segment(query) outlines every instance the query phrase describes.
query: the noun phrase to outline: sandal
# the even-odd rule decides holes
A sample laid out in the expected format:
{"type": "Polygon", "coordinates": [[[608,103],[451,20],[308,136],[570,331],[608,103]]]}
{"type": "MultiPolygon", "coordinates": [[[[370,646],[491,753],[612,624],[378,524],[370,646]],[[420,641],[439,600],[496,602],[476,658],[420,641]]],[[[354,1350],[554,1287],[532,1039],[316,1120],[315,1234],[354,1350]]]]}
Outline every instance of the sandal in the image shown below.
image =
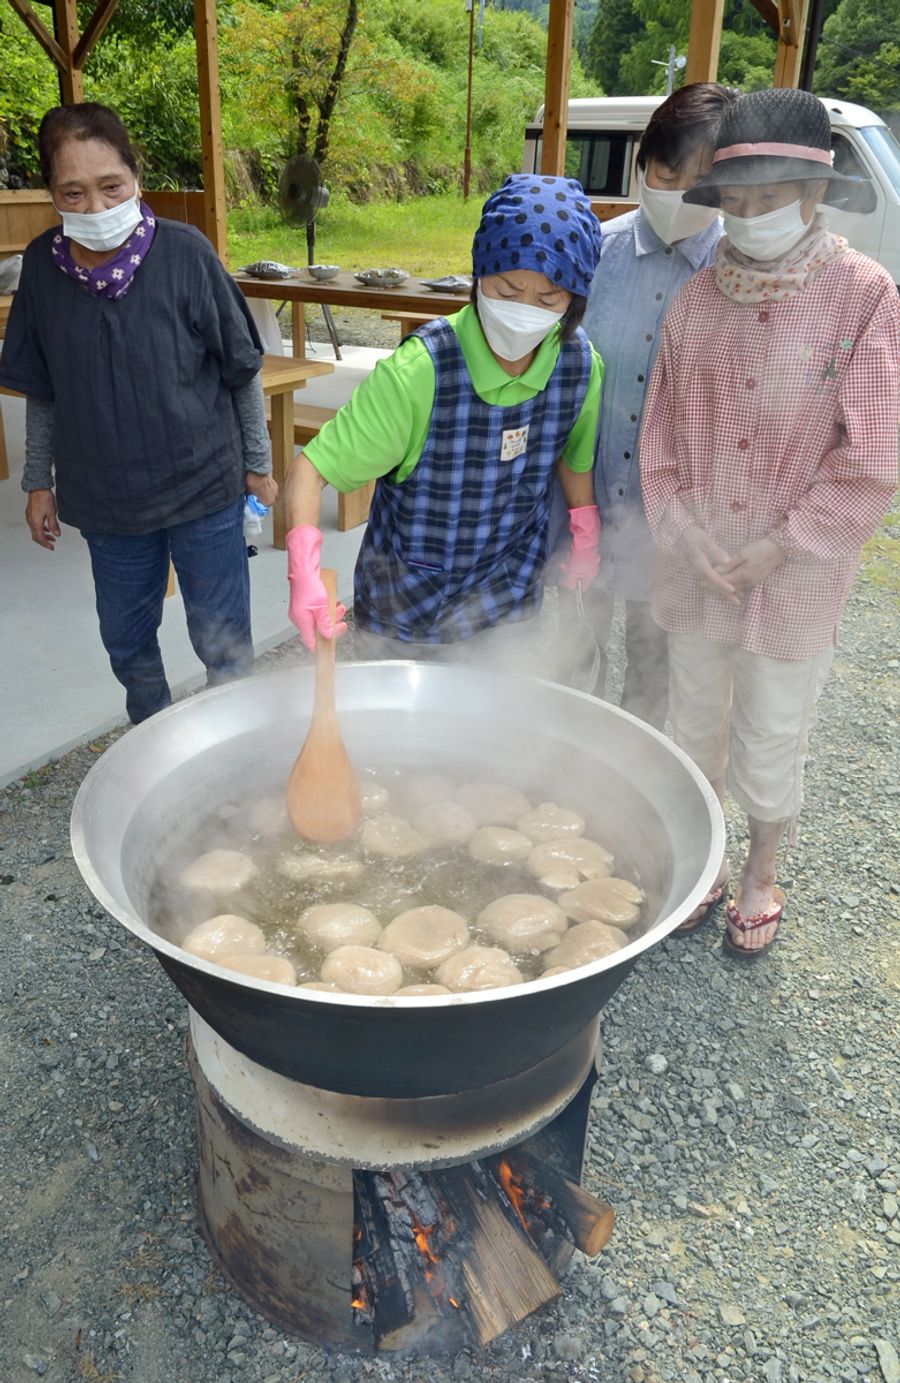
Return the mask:
{"type": "MultiPolygon", "coordinates": [[[[756,931],[763,927],[776,924],[781,920],[785,903],[785,894],[777,887],[773,889],[774,899],[773,906],[765,912],[745,918],[740,912],[734,900],[730,900],[726,909],[726,920],[728,925],[736,929],[743,935],[756,931]]],[[[744,959],[755,959],[766,953],[777,939],[777,932],[765,945],[755,948],[750,948],[736,944],[726,929],[723,939],[723,948],[731,954],[739,956],[744,959]]]]}
{"type": "Polygon", "coordinates": [[[682,937],[691,935],[701,928],[709,919],[723,902],[728,885],[729,879],[727,874],[721,885],[711,890],[705,897],[699,906],[704,910],[698,916],[687,920],[673,929],[669,935],[673,937],[682,937]]]}

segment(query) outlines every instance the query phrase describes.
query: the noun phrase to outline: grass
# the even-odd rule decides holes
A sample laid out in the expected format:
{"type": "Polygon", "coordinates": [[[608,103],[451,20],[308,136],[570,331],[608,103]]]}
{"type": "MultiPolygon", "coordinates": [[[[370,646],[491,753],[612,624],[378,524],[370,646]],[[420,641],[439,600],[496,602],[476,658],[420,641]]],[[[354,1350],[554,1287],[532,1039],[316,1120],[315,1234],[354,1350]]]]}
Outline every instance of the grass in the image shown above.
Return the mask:
{"type": "Polygon", "coordinates": [[[893,594],[900,595],[900,511],[896,506],[887,514],[878,533],[865,545],[861,572],[863,579],[872,585],[889,591],[893,594]]]}
{"type": "Polygon", "coordinates": [[[41,768],[31,771],[24,775],[23,780],[24,787],[31,789],[37,788],[44,784],[55,768],[55,764],[47,764],[41,768]]]}
{"type": "MultiPolygon", "coordinates": [[[[481,198],[476,196],[465,203],[457,193],[406,200],[357,205],[337,196],[317,220],[316,259],[322,263],[336,263],[349,272],[369,267],[399,266],[417,277],[471,272],[471,244],[480,216],[481,198]]],[[[306,262],[305,228],[287,223],[275,209],[248,206],[231,212],[228,217],[229,264],[232,269],[265,257],[297,266],[306,262]]]]}

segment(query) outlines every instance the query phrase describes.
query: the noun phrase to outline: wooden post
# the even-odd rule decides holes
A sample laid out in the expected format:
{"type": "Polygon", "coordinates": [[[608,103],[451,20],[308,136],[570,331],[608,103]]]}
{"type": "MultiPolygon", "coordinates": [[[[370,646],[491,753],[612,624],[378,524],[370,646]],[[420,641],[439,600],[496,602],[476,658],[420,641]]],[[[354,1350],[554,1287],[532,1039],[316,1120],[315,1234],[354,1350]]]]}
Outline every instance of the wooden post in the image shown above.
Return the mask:
{"type": "Polygon", "coordinates": [[[271,430],[273,474],[280,491],[273,510],[273,546],[284,550],[286,528],[282,493],[287,470],[292,463],[294,452],[293,392],[272,394],[271,403],[271,430]]]}
{"type": "Polygon", "coordinates": [[[568,95],[574,20],[574,0],[549,0],[547,54],[541,164],[542,173],[559,176],[565,173],[568,95]]]}
{"type": "Polygon", "coordinates": [[[802,66],[809,0],[779,0],[780,23],[773,86],[784,88],[794,88],[798,86],[802,66]]]}
{"type": "Polygon", "coordinates": [[[225,216],[225,194],[217,40],[216,0],[194,0],[195,28],[204,188],[205,232],[221,258],[225,258],[227,250],[227,234],[225,216]]]}
{"type": "Polygon", "coordinates": [[[64,55],[65,63],[59,75],[62,104],[73,104],[82,102],[84,98],[83,76],[81,70],[75,66],[74,54],[79,40],[79,33],[76,0],[53,0],[55,37],[64,55]]]}
{"type": "Polygon", "coordinates": [[[715,81],[717,76],[723,17],[724,0],[693,0],[686,66],[684,74],[684,84],[715,81]]]}
{"type": "Polygon", "coordinates": [[[466,109],[466,127],[463,172],[463,199],[468,201],[471,177],[471,142],[472,118],[473,74],[474,28],[475,0],[467,0],[469,13],[468,59],[466,109]]]}
{"type": "Polygon", "coordinates": [[[304,359],[306,355],[306,340],[305,307],[304,303],[294,299],[291,303],[292,352],[295,357],[304,359]]]}

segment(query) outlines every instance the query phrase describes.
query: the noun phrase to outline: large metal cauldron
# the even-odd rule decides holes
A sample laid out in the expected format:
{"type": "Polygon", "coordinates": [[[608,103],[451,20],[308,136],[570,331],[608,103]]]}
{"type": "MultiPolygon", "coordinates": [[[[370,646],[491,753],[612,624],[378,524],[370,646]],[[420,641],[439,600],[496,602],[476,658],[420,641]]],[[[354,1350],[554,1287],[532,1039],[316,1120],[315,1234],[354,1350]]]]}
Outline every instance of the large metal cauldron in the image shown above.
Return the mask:
{"type": "Polygon", "coordinates": [[[588,1026],[643,952],[693,910],[711,885],[723,855],[724,825],[716,798],[693,764],[663,736],[610,705],[553,684],[451,667],[390,661],[339,667],[338,708],[347,749],[357,764],[466,771],[519,784],[543,800],[559,800],[584,812],[591,832],[638,868],[653,922],[645,934],[614,956],[573,972],[511,989],[437,998],[370,998],[278,987],[191,957],[146,926],[150,889],[184,837],[225,801],[247,799],[284,784],[308,726],[313,686],[312,669],[291,669],[218,688],[183,702],[134,729],[109,749],[86,777],[73,807],[73,854],[88,885],[107,910],[150,946],[189,1002],[228,1043],[267,1068],[309,1085],[347,1094],[393,1098],[437,1096],[475,1089],[518,1075],[553,1055],[588,1026]]]}

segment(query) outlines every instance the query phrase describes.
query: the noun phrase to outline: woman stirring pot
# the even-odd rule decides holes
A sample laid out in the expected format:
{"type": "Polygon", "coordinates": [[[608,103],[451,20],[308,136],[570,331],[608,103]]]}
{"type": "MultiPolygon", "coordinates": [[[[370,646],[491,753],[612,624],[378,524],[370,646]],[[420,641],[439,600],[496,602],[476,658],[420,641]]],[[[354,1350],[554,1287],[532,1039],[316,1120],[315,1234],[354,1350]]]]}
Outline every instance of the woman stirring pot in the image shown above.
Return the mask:
{"type": "Polygon", "coordinates": [[[423,326],[371,375],[295,461],[285,486],[292,619],[311,649],[317,633],[333,633],[319,571],[321,490],[327,482],[345,491],[378,479],[355,575],[354,614],[361,647],[370,656],[457,657],[478,661],[500,633],[504,655],[529,665],[534,653],[531,620],[540,612],[552,483],[558,468],[569,511],[573,539],[567,579],[589,582],[598,570],[599,523],[591,476],[603,365],[579,326],[600,251],[600,227],[579,182],[566,178],[514,174],[486,203],[473,246],[474,300],[460,312],[423,326]]]}
{"type": "Polygon", "coordinates": [[[114,673],[125,688],[130,721],[139,722],[171,702],[157,638],[171,558],[180,582],[191,641],[213,684],[248,673],[252,665],[248,565],[242,525],[246,490],[269,506],[276,497],[258,372],[263,361],[257,334],[243,300],[206,238],[190,226],[156,218],[139,194],[136,154],[117,115],[102,105],[88,103],[51,109],[42,120],[39,138],[42,171],[63,224],[38,236],[25,251],[21,282],[12,307],[0,367],[0,383],[26,395],[26,517],[35,543],[52,552],[63,522],[79,529],[89,545],[101,634],[114,673]]]}

